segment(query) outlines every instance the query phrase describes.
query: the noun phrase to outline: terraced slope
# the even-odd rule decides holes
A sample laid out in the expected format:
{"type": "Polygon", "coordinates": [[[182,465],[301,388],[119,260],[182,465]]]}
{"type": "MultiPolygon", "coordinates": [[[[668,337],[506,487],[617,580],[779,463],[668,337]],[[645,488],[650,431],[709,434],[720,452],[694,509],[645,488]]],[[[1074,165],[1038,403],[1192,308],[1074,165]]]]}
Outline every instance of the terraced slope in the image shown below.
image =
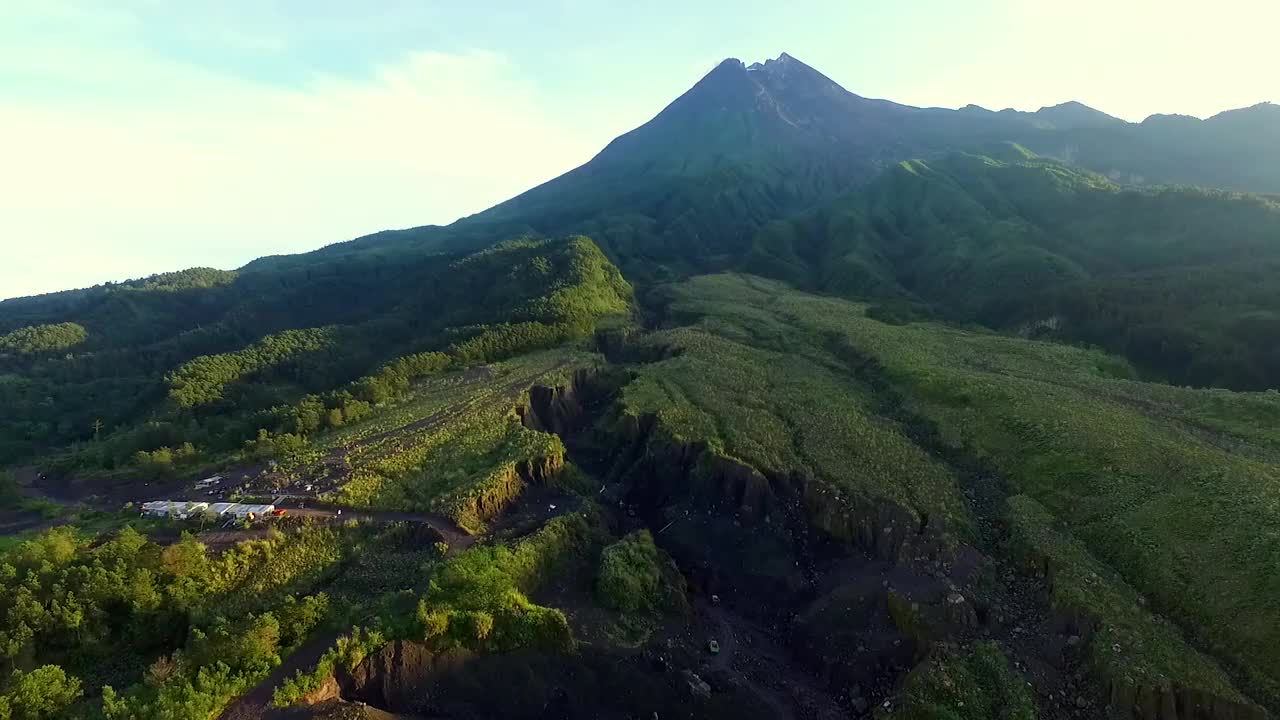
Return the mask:
{"type": "Polygon", "coordinates": [[[565,466],[565,450],[557,436],[525,428],[516,409],[525,406],[530,387],[562,384],[577,371],[598,365],[603,359],[596,355],[566,349],[541,352],[465,371],[435,375],[413,386],[410,398],[367,421],[346,426],[315,438],[307,451],[290,457],[280,470],[290,481],[284,492],[304,484],[322,488],[322,499],[344,507],[390,510],[420,510],[442,513],[470,532],[479,532],[519,496],[527,483],[542,484],[552,481],[565,466]]]}

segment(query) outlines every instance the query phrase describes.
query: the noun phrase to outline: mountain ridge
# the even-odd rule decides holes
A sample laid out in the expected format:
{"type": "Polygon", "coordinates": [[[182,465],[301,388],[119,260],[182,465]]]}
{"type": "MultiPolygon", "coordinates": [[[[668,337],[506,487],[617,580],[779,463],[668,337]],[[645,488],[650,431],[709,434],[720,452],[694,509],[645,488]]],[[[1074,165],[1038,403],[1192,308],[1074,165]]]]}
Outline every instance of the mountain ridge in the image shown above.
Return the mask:
{"type": "MultiPolygon", "coordinates": [[[[1134,184],[1171,183],[1280,194],[1280,138],[1280,106],[1267,102],[1221,112],[1206,119],[1153,115],[1139,123],[1127,122],[1073,100],[1027,112],[1008,108],[996,112],[972,104],[959,109],[923,108],[858,96],[785,51],[777,57],[748,65],[736,58],[725,59],[649,121],[611,141],[588,162],[501,203],[449,224],[384,230],[301,254],[263,257],[246,264],[241,271],[304,265],[316,258],[384,247],[431,249],[479,247],[488,236],[522,232],[551,233],[582,224],[602,209],[587,205],[572,213],[562,209],[599,182],[607,185],[603,194],[638,196],[629,180],[638,172],[659,184],[718,174],[752,175],[743,166],[765,164],[761,174],[790,173],[788,181],[755,183],[738,194],[769,204],[768,213],[794,213],[830,200],[899,161],[955,149],[977,150],[997,142],[1018,142],[1040,154],[1102,173],[1117,181],[1134,184]],[[794,164],[785,157],[804,148],[811,154],[827,154],[812,148],[832,142],[844,149],[845,162],[824,158],[794,164]],[[753,127],[751,117],[761,90],[767,98],[765,115],[782,127],[753,127]],[[714,122],[699,123],[675,117],[710,106],[721,114],[714,122]],[[798,78],[810,92],[797,93],[784,82],[798,78]],[[739,128],[732,133],[708,132],[718,122],[739,128]],[[739,106],[733,113],[724,101],[731,100],[739,106]]],[[[651,208],[645,215],[662,226],[686,213],[651,208]]]]}
{"type": "MultiPolygon", "coordinates": [[[[1190,119],[1179,128],[1160,128],[1161,122],[1130,123],[1073,100],[1034,111],[922,108],[858,96],[786,52],[776,58],[748,65],[735,57],[724,60],[647,122],[613,140],[588,162],[480,213],[459,219],[443,232],[421,230],[437,242],[447,244],[452,233],[465,245],[486,232],[483,226],[546,232],[589,228],[599,217],[615,215],[610,202],[625,195],[627,211],[638,209],[659,235],[649,246],[682,244],[667,227],[683,218],[706,234],[721,234],[682,204],[673,186],[717,183],[723,203],[734,204],[745,198],[768,207],[766,214],[798,212],[830,200],[898,162],[958,150],[977,150],[1001,142],[1017,142],[1037,153],[1088,169],[1128,184],[1181,184],[1280,194],[1280,114],[1268,103],[1220,113],[1207,120],[1190,119]],[[647,198],[641,185],[650,181],[663,188],[647,198]],[[1274,134],[1277,142],[1256,147],[1274,134]],[[592,194],[607,196],[605,201],[591,201],[592,194]]],[[[617,261],[641,251],[599,238],[617,261]]],[[[745,226],[734,222],[730,232],[745,232],[755,221],[747,216],[745,226]]],[[[702,257],[692,264],[704,270],[718,267],[702,257]]],[[[399,237],[421,243],[414,228],[399,237]]],[[[650,260],[670,266],[668,254],[650,260]]],[[[722,238],[717,247],[733,244],[722,238]]]]}

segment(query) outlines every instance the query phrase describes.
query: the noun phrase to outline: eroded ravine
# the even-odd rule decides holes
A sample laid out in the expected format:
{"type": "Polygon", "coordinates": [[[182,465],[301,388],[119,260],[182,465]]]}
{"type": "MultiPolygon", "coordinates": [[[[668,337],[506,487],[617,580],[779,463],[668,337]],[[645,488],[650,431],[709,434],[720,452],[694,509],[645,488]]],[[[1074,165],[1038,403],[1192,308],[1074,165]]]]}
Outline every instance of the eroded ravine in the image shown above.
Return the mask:
{"type": "MultiPolygon", "coordinates": [[[[564,387],[534,387],[517,411],[527,428],[560,434],[570,461],[601,482],[597,498],[619,535],[645,526],[675,560],[688,581],[695,609],[680,632],[666,636],[667,647],[644,647],[629,656],[684,657],[685,667],[664,664],[664,671],[678,687],[685,670],[716,692],[752,695],[770,718],[868,717],[874,709],[891,709],[894,690],[904,676],[928,651],[927,640],[913,637],[895,624],[891,608],[894,598],[909,597],[940,603],[949,590],[946,582],[910,567],[906,559],[935,562],[937,542],[929,530],[891,506],[859,518],[829,516],[820,509],[821,501],[804,477],[770,477],[740,463],[712,455],[706,447],[665,441],[656,418],[621,415],[612,398],[623,376],[581,370],[564,387]],[[851,598],[858,601],[840,614],[838,632],[827,626],[829,605],[851,598]],[[705,647],[711,639],[720,643],[720,654],[708,659],[705,647]]],[[[369,680],[375,684],[417,684],[413,678],[369,680]]],[[[394,711],[421,710],[399,701],[383,708],[394,711]]],[[[368,694],[352,691],[348,698],[371,702],[368,694]]],[[[398,664],[364,669],[375,676],[398,664]]],[[[973,621],[958,623],[967,633],[973,621]]]]}
{"type": "MultiPolygon", "coordinates": [[[[712,701],[719,696],[748,697],[771,718],[871,717],[873,713],[892,714],[903,679],[924,660],[984,641],[997,643],[1032,690],[1040,718],[1092,718],[1118,708],[1103,686],[1086,673],[1081,659],[1091,631],[1087,621],[1051,610],[1044,577],[1026,573],[1004,556],[1005,531],[998,517],[1008,490],[998,478],[933,442],[926,424],[907,413],[872,368],[851,364],[851,371],[880,397],[882,415],[953,468],[978,526],[971,544],[947,543],[943,527],[889,504],[834,515],[813,477],[769,474],[717,455],[701,444],[671,441],[656,417],[627,415],[614,400],[630,372],[615,366],[576,372],[564,386],[532,388],[515,410],[527,428],[560,435],[568,460],[600,485],[593,499],[605,510],[615,535],[646,527],[676,562],[688,585],[694,610],[677,631],[659,634],[646,646],[626,650],[588,647],[576,658],[522,655],[522,662],[570,667],[552,691],[552,708],[589,707],[591,692],[579,684],[597,663],[621,664],[637,685],[661,687],[685,700],[708,701],[697,693],[704,684],[712,701]],[[717,640],[721,654],[709,658],[705,645],[717,640]]],[[[474,659],[440,668],[430,662],[430,680],[412,676],[423,663],[386,663],[361,669],[364,679],[339,694],[397,712],[436,710],[473,677],[516,663],[516,656],[474,659]],[[419,687],[421,702],[380,701],[358,687],[389,685],[419,687]]],[[[512,539],[546,521],[533,512],[519,525],[495,526],[497,536],[512,539]]],[[[544,478],[530,478],[521,491],[534,505],[552,505],[539,495],[544,478]]],[[[1190,720],[1217,715],[1151,714],[1150,720],[1190,720]]],[[[1137,706],[1124,715],[1148,718],[1137,706]]]]}
{"type": "MultiPolygon", "coordinates": [[[[984,583],[983,624],[987,634],[1000,642],[1017,661],[1017,666],[1035,690],[1041,717],[1089,716],[1085,711],[1141,720],[1233,720],[1265,718],[1264,709],[1180,687],[1134,687],[1091,675],[1086,656],[1100,620],[1074,608],[1054,608],[1049,598],[1053,572],[1044,559],[1009,557],[1010,532],[1004,516],[1007,501],[1013,493],[1008,481],[969,451],[943,442],[935,424],[915,412],[876,360],[851,347],[843,336],[833,335],[827,339],[832,354],[842,360],[876,400],[878,414],[897,423],[912,441],[946,463],[957,479],[978,527],[974,544],[989,561],[988,582],[984,583]]],[[[1211,649],[1201,646],[1196,649],[1208,656],[1215,656],[1211,649]]],[[[1234,680],[1243,686],[1241,673],[1232,672],[1234,680]]],[[[1219,657],[1215,658],[1231,673],[1231,665],[1219,657]]],[[[1183,640],[1193,644],[1193,635],[1183,632],[1183,640]]]]}

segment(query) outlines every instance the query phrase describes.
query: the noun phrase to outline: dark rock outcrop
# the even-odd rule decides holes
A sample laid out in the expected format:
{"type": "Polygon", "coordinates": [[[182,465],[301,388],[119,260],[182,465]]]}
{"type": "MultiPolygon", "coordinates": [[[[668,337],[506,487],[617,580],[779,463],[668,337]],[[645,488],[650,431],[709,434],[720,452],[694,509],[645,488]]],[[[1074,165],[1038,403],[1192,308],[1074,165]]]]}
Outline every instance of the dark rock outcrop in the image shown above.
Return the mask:
{"type": "Polygon", "coordinates": [[[343,697],[348,700],[356,700],[384,709],[401,712],[415,712],[427,710],[431,705],[434,685],[440,677],[460,669],[473,658],[472,653],[461,649],[435,653],[422,644],[409,641],[392,641],[377,653],[369,656],[349,674],[339,675],[338,682],[343,697]]]}

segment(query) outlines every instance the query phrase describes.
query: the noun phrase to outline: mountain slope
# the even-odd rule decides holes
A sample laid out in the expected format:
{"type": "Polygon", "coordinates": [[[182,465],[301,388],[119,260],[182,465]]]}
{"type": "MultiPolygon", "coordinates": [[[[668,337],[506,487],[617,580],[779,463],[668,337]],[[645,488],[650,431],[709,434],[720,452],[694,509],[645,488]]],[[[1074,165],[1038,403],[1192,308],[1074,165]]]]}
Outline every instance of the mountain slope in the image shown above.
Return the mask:
{"type": "Polygon", "coordinates": [[[588,164],[449,228],[465,238],[494,226],[548,233],[572,231],[592,234],[629,275],[641,280],[726,268],[744,250],[743,239],[762,222],[814,206],[872,178],[893,163],[958,147],[975,146],[1021,136],[1043,122],[1001,114],[978,115],[939,109],[922,109],[854,95],[806,64],[784,53],[777,59],[747,66],[735,59],[726,60],[646,124],[616,139],[588,164]]]}
{"type": "MultiPolygon", "coordinates": [[[[1124,363],[1101,352],[920,322],[894,327],[866,316],[866,306],[794,291],[783,284],[737,274],[719,274],[656,289],[650,303],[662,304],[671,323],[646,340],[665,349],[665,360],[643,365],[621,398],[628,414],[655,417],[660,432],[751,466],[772,480],[766,489],[736,491],[730,478],[716,478],[741,521],[764,533],[758,514],[795,482],[812,525],[854,544],[907,543],[898,565],[928,552],[915,545],[940,527],[981,548],[984,533],[1010,533],[999,541],[1019,571],[1045,578],[1044,593],[1058,615],[1044,626],[1021,629],[1053,648],[1055,633],[1077,636],[1083,668],[1104,678],[1117,716],[1156,720],[1176,704],[1179,717],[1264,717],[1241,698],[1239,688],[1273,703],[1280,697],[1276,555],[1280,528],[1275,499],[1280,467],[1280,401],[1274,393],[1238,393],[1177,388],[1128,380],[1124,363]],[[883,509],[886,502],[910,514],[904,520],[883,509]]],[[[846,609],[815,638],[824,674],[863,662],[861,652],[834,646],[843,627],[869,621],[846,610],[851,597],[833,593],[846,609]]],[[[991,611],[1010,614],[1010,603],[1000,602],[991,611]]],[[[996,634],[1001,621],[988,619],[987,629],[996,634]]]]}
{"type": "Polygon", "coordinates": [[[25,354],[0,353],[0,400],[11,410],[0,419],[0,462],[12,462],[70,444],[96,440],[76,461],[104,469],[130,464],[137,452],[191,444],[211,457],[238,448],[260,430],[299,434],[295,412],[321,394],[328,405],[318,412],[344,408],[350,400],[379,403],[386,391],[376,371],[384,364],[406,354],[414,360],[390,376],[429,374],[453,362],[423,351],[446,351],[460,364],[496,359],[586,336],[603,317],[628,314],[631,288],[590,239],[577,237],[553,240],[513,240],[468,255],[364,255],[360,260],[279,272],[245,272],[217,276],[217,283],[146,281],[92,289],[50,305],[15,304],[26,309],[7,318],[11,323],[78,323],[84,338],[72,347],[25,354]],[[371,376],[376,380],[354,388],[346,384],[371,376]]]}
{"type": "Polygon", "coordinates": [[[1264,197],[1191,189],[1135,189],[1114,184],[1106,178],[1007,147],[999,152],[1006,160],[963,154],[901,164],[863,189],[818,210],[764,227],[743,266],[752,271],[850,297],[883,299],[899,306],[922,303],[935,316],[1096,344],[1130,357],[1143,368],[1178,383],[1258,389],[1280,385],[1280,347],[1272,330],[1280,308],[1280,284],[1273,279],[1280,264],[1280,204],[1264,197]]]}
{"type": "MultiPolygon", "coordinates": [[[[438,296],[455,258],[519,235],[588,234],[631,281],[644,286],[704,272],[743,268],[800,285],[852,297],[922,303],[945,318],[1053,334],[1122,352],[1158,376],[1178,382],[1250,388],[1280,385],[1280,352],[1273,341],[1280,305],[1267,268],[1276,262],[1272,205],[1267,200],[1227,197],[1210,192],[1129,190],[1074,167],[1035,160],[999,141],[1021,137],[1066,154],[1085,148],[1144,175],[1161,162],[1172,176],[1196,174],[1168,145],[1239,169],[1225,184],[1266,183],[1269,149],[1256,138],[1280,138],[1280,110],[1267,104],[1201,121],[1157,119],[1131,126],[1072,102],[1032,113],[921,109],[854,95],[812,68],[786,54],[761,64],[726,60],[648,123],[619,138],[580,168],[453,226],[384,232],[303,255],[259,259],[234,273],[199,269],[133,282],[0,303],[0,335],[85,331],[68,357],[9,355],[4,390],[23,411],[13,418],[12,448],[83,439],[98,420],[111,427],[156,402],[156,377],[196,357],[234,352],[280,331],[332,326],[378,328],[375,355],[432,328],[467,322],[467,293],[438,296]],[[950,153],[968,146],[1005,161],[994,164],[950,153]],[[23,380],[35,364],[42,368],[36,387],[23,380]]],[[[332,378],[353,377],[363,360],[333,364],[332,378]]]]}
{"type": "Polygon", "coordinates": [[[960,110],[914,107],[854,95],[806,64],[785,53],[776,59],[749,65],[727,59],[650,121],[613,141],[588,163],[491,209],[451,225],[380,234],[324,250],[334,255],[377,246],[476,247],[493,237],[528,232],[547,234],[582,233],[592,236],[634,281],[644,283],[726,268],[748,250],[747,238],[765,222],[822,204],[873,179],[885,169],[907,159],[929,159],[956,150],[981,151],[996,143],[1017,142],[1035,151],[1130,184],[1179,183],[1245,191],[1280,192],[1280,110],[1269,104],[1227,112],[1208,120],[1152,118],[1141,124],[1128,123],[1073,101],[1031,112],[989,111],[972,105],[960,110]]]}

